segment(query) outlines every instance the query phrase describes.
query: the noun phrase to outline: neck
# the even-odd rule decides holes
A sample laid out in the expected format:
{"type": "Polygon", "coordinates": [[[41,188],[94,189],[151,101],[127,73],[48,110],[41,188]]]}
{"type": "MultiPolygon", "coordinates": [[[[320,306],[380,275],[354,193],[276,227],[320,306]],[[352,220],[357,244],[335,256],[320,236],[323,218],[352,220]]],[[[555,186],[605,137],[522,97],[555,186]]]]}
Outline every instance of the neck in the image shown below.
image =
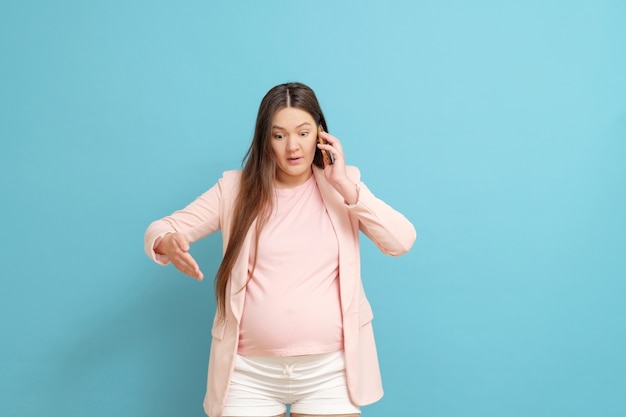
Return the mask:
{"type": "Polygon", "coordinates": [[[310,179],[313,174],[312,169],[296,177],[283,175],[283,176],[277,174],[273,185],[277,188],[292,188],[300,185],[305,183],[306,181],[310,179]]]}

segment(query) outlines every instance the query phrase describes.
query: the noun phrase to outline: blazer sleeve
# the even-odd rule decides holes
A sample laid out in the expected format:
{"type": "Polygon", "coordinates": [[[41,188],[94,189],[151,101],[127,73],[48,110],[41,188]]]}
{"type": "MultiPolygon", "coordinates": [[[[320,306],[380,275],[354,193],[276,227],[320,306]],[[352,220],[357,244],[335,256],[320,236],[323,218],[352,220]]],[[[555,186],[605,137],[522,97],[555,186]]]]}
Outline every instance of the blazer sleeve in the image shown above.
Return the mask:
{"type": "Polygon", "coordinates": [[[409,251],[413,245],[417,235],[414,226],[407,218],[380,199],[376,197],[360,179],[360,173],[357,167],[351,167],[349,174],[356,183],[358,190],[358,201],[352,205],[347,205],[348,209],[352,215],[357,217],[359,221],[359,229],[384,253],[393,256],[399,256],[409,251]]]}
{"type": "Polygon", "coordinates": [[[222,202],[225,193],[232,193],[236,183],[238,186],[236,171],[230,171],[225,173],[216,184],[184,208],[151,223],[146,230],[144,237],[144,249],[147,255],[156,262],[162,265],[167,265],[170,261],[166,255],[157,254],[154,249],[166,234],[178,232],[182,233],[191,244],[221,229],[221,212],[222,202]]]}

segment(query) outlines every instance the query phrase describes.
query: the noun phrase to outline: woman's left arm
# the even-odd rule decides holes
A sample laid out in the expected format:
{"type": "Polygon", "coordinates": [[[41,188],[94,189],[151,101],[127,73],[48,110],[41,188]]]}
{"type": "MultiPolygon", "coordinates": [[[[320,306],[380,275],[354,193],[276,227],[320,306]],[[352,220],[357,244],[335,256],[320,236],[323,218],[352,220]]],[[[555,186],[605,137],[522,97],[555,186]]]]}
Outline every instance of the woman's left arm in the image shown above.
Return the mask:
{"type": "Polygon", "coordinates": [[[334,164],[325,166],[324,173],[326,179],[338,193],[342,195],[349,211],[359,219],[359,227],[362,232],[371,239],[374,243],[383,253],[393,256],[399,256],[409,251],[416,238],[416,231],[411,222],[403,215],[375,196],[360,180],[360,171],[355,167],[346,167],[343,149],[339,140],[330,134],[324,132],[320,133],[329,144],[318,144],[319,149],[325,149],[333,153],[334,164]]]}
{"type": "MultiPolygon", "coordinates": [[[[413,245],[416,238],[416,231],[412,223],[403,215],[381,200],[376,197],[362,182],[357,182],[358,198],[356,204],[348,205],[349,211],[359,219],[359,227],[362,232],[371,239],[376,246],[384,253],[393,256],[399,256],[409,251],[413,245]]],[[[358,169],[354,168],[358,172],[358,169]]]]}

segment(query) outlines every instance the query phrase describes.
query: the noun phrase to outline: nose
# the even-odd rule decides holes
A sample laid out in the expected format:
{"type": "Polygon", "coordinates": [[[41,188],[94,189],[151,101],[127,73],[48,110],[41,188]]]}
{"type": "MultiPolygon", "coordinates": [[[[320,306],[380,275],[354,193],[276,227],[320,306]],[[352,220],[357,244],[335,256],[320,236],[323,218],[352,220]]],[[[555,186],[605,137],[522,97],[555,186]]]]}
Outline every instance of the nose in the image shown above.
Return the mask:
{"type": "Polygon", "coordinates": [[[293,151],[298,149],[299,145],[298,139],[292,135],[290,135],[287,139],[287,150],[289,151],[293,151]]]}

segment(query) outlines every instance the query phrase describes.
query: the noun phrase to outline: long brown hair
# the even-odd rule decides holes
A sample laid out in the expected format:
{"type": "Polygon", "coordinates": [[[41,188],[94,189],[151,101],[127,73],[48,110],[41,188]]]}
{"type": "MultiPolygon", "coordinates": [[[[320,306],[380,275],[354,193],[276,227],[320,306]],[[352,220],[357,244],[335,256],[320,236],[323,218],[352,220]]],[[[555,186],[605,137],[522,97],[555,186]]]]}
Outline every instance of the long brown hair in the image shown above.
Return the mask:
{"type": "MultiPolygon", "coordinates": [[[[223,258],[215,279],[215,292],[219,317],[225,319],[226,289],[234,264],[241,251],[244,240],[253,222],[257,219],[254,247],[258,247],[259,236],[272,211],[272,200],[276,170],[276,164],[270,143],[272,123],[275,114],[280,110],[287,107],[294,107],[308,112],[316,122],[328,131],[326,121],[316,96],[312,89],[302,83],[287,83],[276,86],[269,90],[260,103],[252,142],[243,159],[243,166],[238,195],[235,201],[234,214],[228,244],[223,258]]],[[[323,169],[324,164],[321,152],[316,148],[313,164],[323,169]]],[[[255,257],[252,270],[256,264],[255,257]]]]}

